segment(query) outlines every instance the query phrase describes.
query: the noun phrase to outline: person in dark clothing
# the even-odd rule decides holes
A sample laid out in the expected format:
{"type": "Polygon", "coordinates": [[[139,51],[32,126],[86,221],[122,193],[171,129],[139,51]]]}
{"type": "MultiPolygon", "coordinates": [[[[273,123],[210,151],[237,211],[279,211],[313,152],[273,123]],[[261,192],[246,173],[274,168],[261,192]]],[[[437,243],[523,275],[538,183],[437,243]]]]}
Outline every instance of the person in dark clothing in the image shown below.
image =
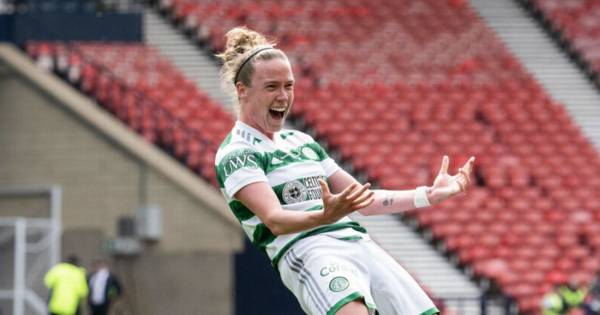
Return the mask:
{"type": "Polygon", "coordinates": [[[588,293],[584,307],[587,315],[600,315],[600,270],[597,274],[596,278],[592,284],[588,293]]]}
{"type": "Polygon", "coordinates": [[[107,315],[111,304],[116,298],[120,296],[122,292],[121,285],[117,277],[111,272],[107,261],[103,259],[97,259],[94,264],[94,272],[89,276],[88,281],[89,290],[88,303],[92,315],[107,315]]]}

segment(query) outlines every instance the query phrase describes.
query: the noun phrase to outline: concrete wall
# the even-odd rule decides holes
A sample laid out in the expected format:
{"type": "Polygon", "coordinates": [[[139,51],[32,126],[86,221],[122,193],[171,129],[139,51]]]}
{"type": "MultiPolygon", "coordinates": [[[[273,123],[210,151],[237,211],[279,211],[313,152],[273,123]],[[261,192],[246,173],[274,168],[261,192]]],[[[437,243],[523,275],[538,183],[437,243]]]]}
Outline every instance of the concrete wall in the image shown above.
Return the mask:
{"type": "Polygon", "coordinates": [[[233,257],[220,252],[203,252],[195,254],[146,255],[135,261],[129,261],[123,260],[115,264],[115,269],[130,277],[122,280],[129,284],[128,293],[137,301],[153,301],[153,303],[136,303],[136,308],[128,310],[125,305],[121,305],[121,309],[136,314],[215,314],[234,314],[233,275],[233,257]],[[224,284],[224,274],[231,275],[228,282],[224,284]],[[161,274],[160,278],[152,275],[161,274]]]}
{"type": "MultiPolygon", "coordinates": [[[[63,225],[63,254],[75,253],[81,256],[85,264],[89,264],[94,256],[102,254],[102,241],[116,236],[116,221],[122,215],[133,215],[138,207],[146,203],[159,205],[163,210],[163,239],[146,247],[142,256],[114,261],[124,280],[128,295],[127,314],[232,314],[233,296],[232,253],[241,246],[241,230],[224,219],[200,200],[148,165],[141,158],[130,153],[110,138],[79,117],[29,81],[5,69],[0,77],[0,186],[52,184],[63,187],[62,221],[63,225]]],[[[29,204],[33,207],[22,207],[24,215],[35,216],[45,202],[37,200],[9,200],[0,203],[0,216],[15,215],[16,205],[29,204]]]]}

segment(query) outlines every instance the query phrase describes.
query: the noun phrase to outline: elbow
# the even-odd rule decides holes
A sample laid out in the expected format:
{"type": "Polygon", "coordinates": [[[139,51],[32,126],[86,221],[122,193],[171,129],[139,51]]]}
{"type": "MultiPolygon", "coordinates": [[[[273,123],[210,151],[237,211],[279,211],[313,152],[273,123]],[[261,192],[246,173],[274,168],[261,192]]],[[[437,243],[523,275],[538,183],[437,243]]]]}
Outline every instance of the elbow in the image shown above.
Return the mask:
{"type": "Polygon", "coordinates": [[[267,225],[267,226],[273,235],[278,236],[290,233],[285,228],[278,224],[273,224],[275,225],[267,225]]]}
{"type": "Polygon", "coordinates": [[[285,234],[286,234],[286,231],[285,231],[283,226],[276,221],[273,217],[266,217],[268,218],[264,218],[263,222],[269,230],[273,235],[278,236],[285,234]]]}
{"type": "Polygon", "coordinates": [[[275,225],[276,226],[269,227],[269,229],[274,236],[279,236],[285,234],[286,234],[284,230],[282,228],[275,225]]]}

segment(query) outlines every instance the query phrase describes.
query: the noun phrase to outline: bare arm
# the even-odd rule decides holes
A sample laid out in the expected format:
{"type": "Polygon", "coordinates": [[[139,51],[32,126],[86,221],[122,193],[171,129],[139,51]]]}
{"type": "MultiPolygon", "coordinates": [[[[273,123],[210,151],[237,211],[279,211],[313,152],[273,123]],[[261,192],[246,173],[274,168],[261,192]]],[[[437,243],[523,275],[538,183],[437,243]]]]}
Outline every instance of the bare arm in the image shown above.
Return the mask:
{"type": "MultiPolygon", "coordinates": [[[[426,189],[428,199],[431,204],[435,204],[465,191],[469,182],[469,177],[473,167],[474,161],[474,157],[470,158],[464,166],[460,169],[458,175],[450,176],[447,172],[449,161],[447,155],[443,159],[440,171],[434,182],[433,186],[426,189]]],[[[415,208],[414,202],[416,190],[373,190],[374,194],[374,202],[368,206],[358,210],[362,215],[369,215],[396,213],[401,212],[415,208]]],[[[329,180],[333,193],[355,183],[359,183],[352,176],[343,170],[339,170],[330,177],[329,180]]]]}
{"type": "MultiPolygon", "coordinates": [[[[371,215],[400,212],[412,209],[414,208],[414,190],[372,190],[374,194],[374,199],[373,203],[366,207],[359,210],[360,213],[364,215],[371,215]]],[[[354,183],[358,183],[355,178],[343,170],[339,170],[330,177],[329,181],[333,191],[336,191],[354,183]]]]}
{"type": "Polygon", "coordinates": [[[324,209],[319,211],[310,211],[306,212],[298,211],[289,211],[282,208],[275,194],[266,182],[258,182],[250,184],[242,188],[235,194],[235,198],[241,202],[248,208],[276,235],[286,234],[299,232],[323,225],[333,223],[350,213],[369,205],[373,202],[373,193],[368,190],[369,184],[361,185],[357,183],[348,185],[338,194],[332,194],[324,181],[320,180],[324,209]]]}

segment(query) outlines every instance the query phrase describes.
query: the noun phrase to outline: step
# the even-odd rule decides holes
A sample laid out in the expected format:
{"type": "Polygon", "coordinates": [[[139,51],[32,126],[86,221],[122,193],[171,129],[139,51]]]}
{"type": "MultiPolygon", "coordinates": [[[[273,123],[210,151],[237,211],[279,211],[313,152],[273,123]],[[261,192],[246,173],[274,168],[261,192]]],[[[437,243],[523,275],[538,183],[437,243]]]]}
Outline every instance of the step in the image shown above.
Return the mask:
{"type": "Polygon", "coordinates": [[[580,127],[585,136],[595,144],[597,149],[600,142],[600,132],[597,126],[600,119],[600,94],[595,86],[589,82],[586,76],[554,40],[540,25],[538,21],[534,20],[516,0],[470,0],[471,4],[490,27],[495,30],[499,38],[503,40],[514,55],[518,57],[524,66],[545,88],[552,98],[561,102],[570,114],[572,118],[580,127]]]}
{"type": "Polygon", "coordinates": [[[152,10],[147,9],[144,16],[144,24],[146,28],[145,38],[147,42],[160,51],[162,55],[167,56],[180,71],[191,80],[197,83],[200,89],[204,91],[214,100],[223,105],[224,109],[228,111],[232,111],[231,98],[222,91],[221,87],[219,69],[212,57],[200,49],[169,22],[152,10]]]}

